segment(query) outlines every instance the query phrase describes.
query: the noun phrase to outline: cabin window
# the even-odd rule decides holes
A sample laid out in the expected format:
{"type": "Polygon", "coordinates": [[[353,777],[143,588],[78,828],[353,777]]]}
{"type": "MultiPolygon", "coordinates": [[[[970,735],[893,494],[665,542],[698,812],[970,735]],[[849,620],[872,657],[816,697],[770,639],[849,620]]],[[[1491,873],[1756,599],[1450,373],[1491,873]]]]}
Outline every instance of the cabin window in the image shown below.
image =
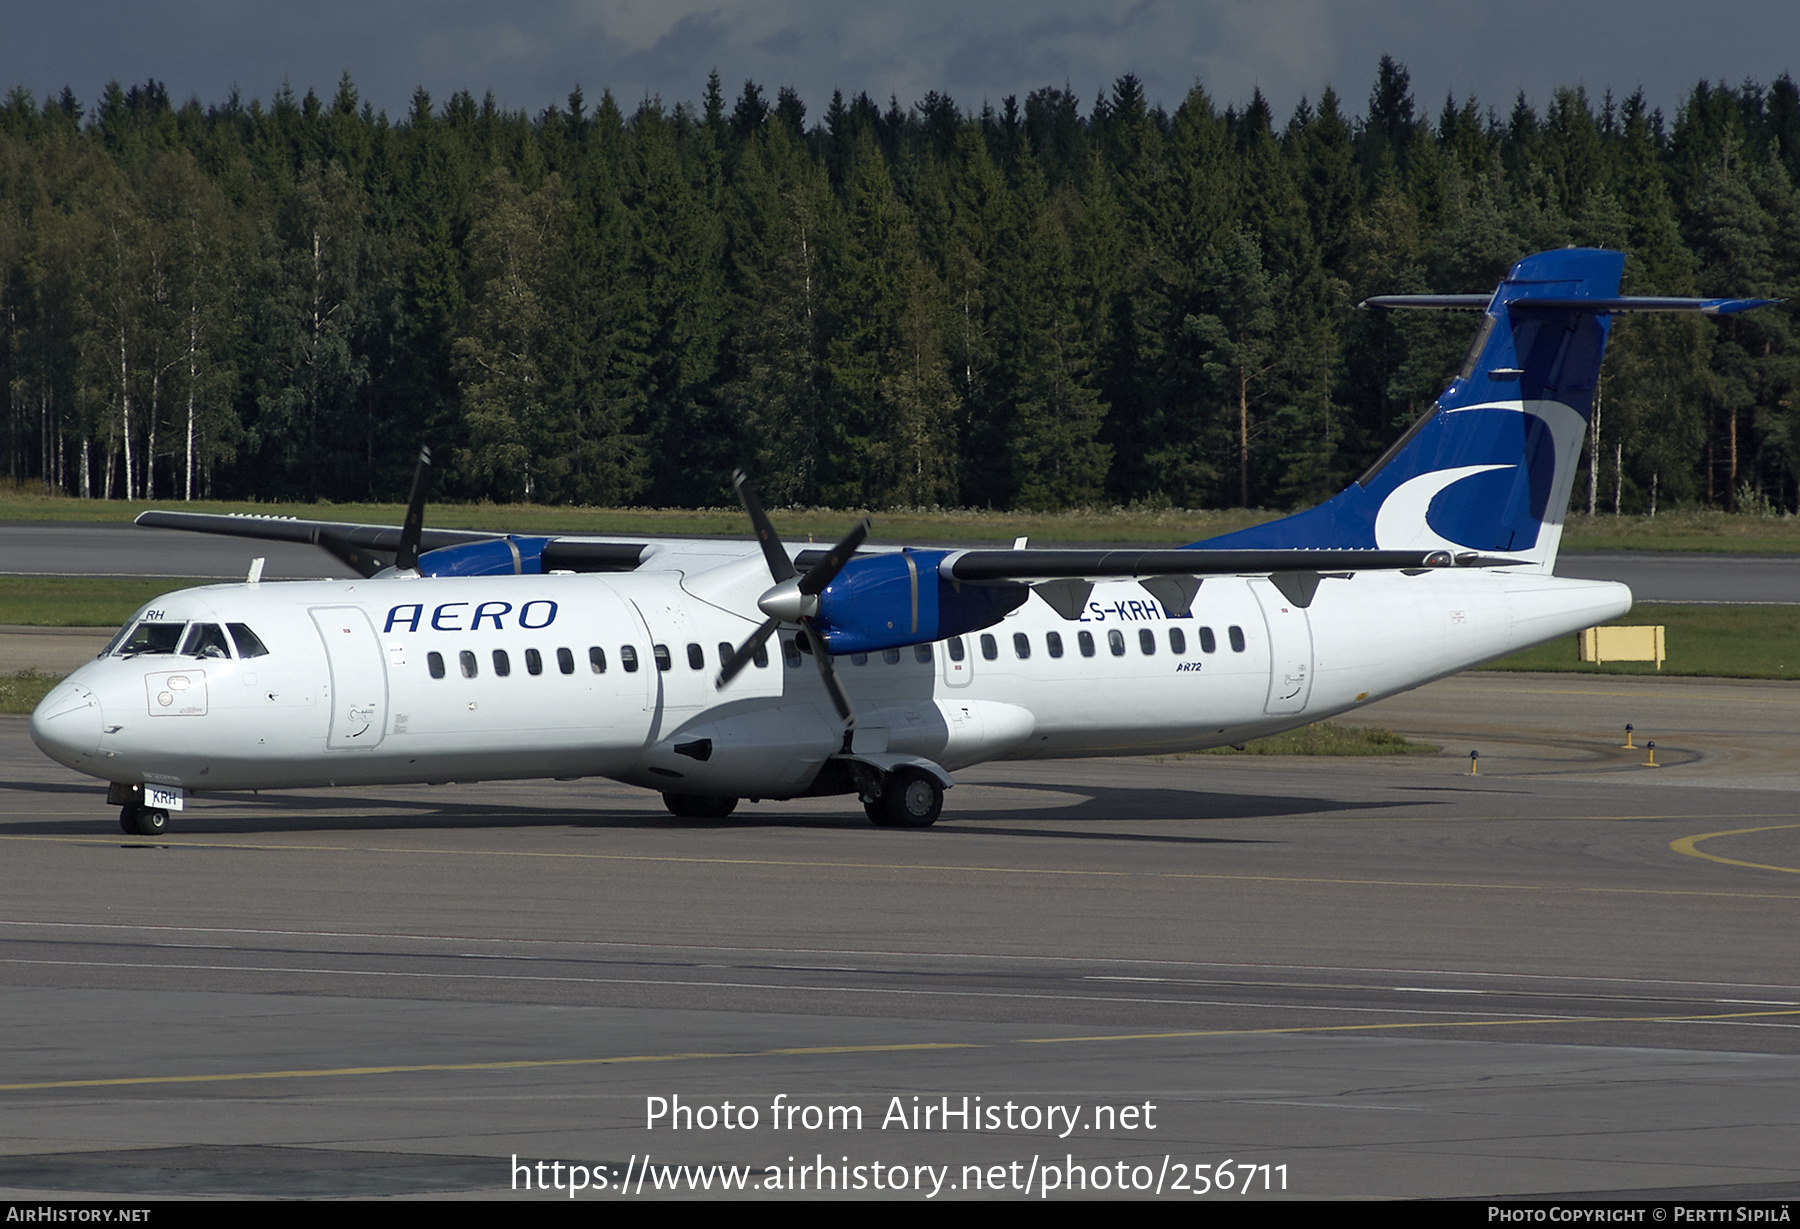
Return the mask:
{"type": "Polygon", "coordinates": [[[983,632],[980,638],[981,649],[983,658],[990,661],[997,660],[998,656],[997,642],[994,636],[983,632]]]}
{"type": "Polygon", "coordinates": [[[509,677],[511,668],[509,654],[504,649],[494,649],[492,655],[494,673],[499,677],[509,677]]]}
{"type": "Polygon", "coordinates": [[[890,648],[883,651],[883,659],[886,664],[894,665],[899,663],[901,658],[901,651],[897,648],[890,648]]]}
{"type": "Polygon", "coordinates": [[[1028,659],[1031,654],[1030,638],[1027,634],[1021,632],[1013,634],[1013,644],[1017,658],[1021,660],[1028,659]]]}
{"type": "Polygon", "coordinates": [[[246,624],[233,623],[227,625],[240,658],[247,659],[267,655],[269,652],[263,643],[246,624]]]}
{"type": "Polygon", "coordinates": [[[607,665],[606,655],[600,646],[591,646],[588,652],[588,657],[591,671],[596,674],[606,673],[607,665]]]}
{"type": "Polygon", "coordinates": [[[752,660],[757,668],[767,668],[770,660],[765,640],[757,644],[753,652],[752,660]]]}
{"type": "Polygon", "coordinates": [[[1209,627],[1201,627],[1198,632],[1200,647],[1203,653],[1214,653],[1217,647],[1216,640],[1213,630],[1209,627]]]}
{"type": "Polygon", "coordinates": [[[434,679],[443,679],[446,673],[444,660],[440,652],[432,651],[427,654],[427,663],[430,676],[434,679]]]}
{"type": "Polygon", "coordinates": [[[689,667],[694,670],[703,670],[705,666],[704,652],[702,646],[697,643],[690,642],[686,647],[686,654],[689,667]]]}
{"type": "Polygon", "coordinates": [[[653,644],[653,654],[658,670],[666,673],[672,669],[672,656],[668,647],[664,644],[653,644]]]}
{"type": "Polygon", "coordinates": [[[955,662],[962,662],[965,658],[966,650],[963,641],[960,637],[953,637],[946,642],[950,658],[955,662]]]}
{"type": "Polygon", "coordinates": [[[556,650],[556,654],[559,670],[564,675],[570,675],[574,673],[575,665],[573,652],[569,648],[560,647],[556,650]]]}
{"type": "Polygon", "coordinates": [[[120,650],[121,655],[132,656],[143,654],[160,655],[173,654],[181,640],[186,623],[160,623],[145,622],[138,624],[120,650]]]}
{"type": "Polygon", "coordinates": [[[475,652],[468,650],[462,650],[459,655],[461,672],[465,678],[474,679],[478,674],[478,662],[475,652]]]}
{"type": "Polygon", "coordinates": [[[856,666],[865,666],[869,660],[867,652],[850,654],[851,663],[856,666]]]}
{"type": "Polygon", "coordinates": [[[1060,633],[1053,631],[1046,634],[1046,643],[1049,656],[1054,659],[1060,659],[1064,654],[1064,646],[1060,633]]]}
{"type": "Polygon", "coordinates": [[[639,665],[639,659],[635,647],[629,645],[621,646],[620,653],[622,668],[627,672],[637,672],[639,665]]]}
{"type": "Polygon", "coordinates": [[[525,650],[525,663],[528,674],[532,676],[538,676],[542,674],[543,667],[542,654],[534,648],[525,650]]]}
{"type": "Polygon", "coordinates": [[[801,653],[796,639],[783,639],[782,643],[785,663],[789,669],[797,669],[800,665],[801,653]]]}
{"type": "Polygon", "coordinates": [[[1186,641],[1184,631],[1179,628],[1170,628],[1168,635],[1171,654],[1181,655],[1186,653],[1186,641]]]}
{"type": "Polygon", "coordinates": [[[1241,627],[1233,624],[1228,630],[1228,637],[1231,648],[1235,652],[1244,652],[1246,647],[1245,635],[1241,627]]]}
{"type": "Polygon", "coordinates": [[[209,659],[230,659],[230,654],[222,628],[217,624],[199,623],[191,626],[181,653],[186,656],[209,659]]]}
{"type": "Polygon", "coordinates": [[[1148,628],[1140,628],[1138,636],[1141,653],[1146,656],[1153,656],[1156,651],[1156,641],[1154,631],[1148,628]]]}
{"type": "Polygon", "coordinates": [[[1083,658],[1091,658],[1095,656],[1096,650],[1094,638],[1089,631],[1083,630],[1077,633],[1078,650],[1083,658]]]}
{"type": "Polygon", "coordinates": [[[922,664],[930,664],[933,660],[933,653],[931,643],[914,645],[915,660],[922,664]]]}
{"type": "Polygon", "coordinates": [[[1126,652],[1125,640],[1122,632],[1116,629],[1108,631],[1108,643],[1111,654],[1116,657],[1123,657],[1126,652]]]}
{"type": "Polygon", "coordinates": [[[728,642],[721,641],[717,645],[721,670],[730,662],[735,651],[734,647],[728,642]]]}

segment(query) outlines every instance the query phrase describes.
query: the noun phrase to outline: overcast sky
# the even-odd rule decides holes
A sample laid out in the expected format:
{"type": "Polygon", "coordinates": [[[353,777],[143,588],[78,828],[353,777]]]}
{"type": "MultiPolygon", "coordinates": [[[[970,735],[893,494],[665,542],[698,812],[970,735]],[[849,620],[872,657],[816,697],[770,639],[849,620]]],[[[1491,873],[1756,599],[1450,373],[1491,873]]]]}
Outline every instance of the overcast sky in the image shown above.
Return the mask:
{"type": "Polygon", "coordinates": [[[0,89],[23,85],[41,99],[68,86],[90,104],[107,82],[163,81],[177,101],[221,102],[235,84],[245,99],[268,99],[284,81],[329,97],[347,69],[365,101],[399,119],[421,85],[439,105],[458,88],[534,114],[580,86],[592,100],[609,87],[627,110],[648,93],[673,103],[699,100],[708,71],[717,68],[732,99],[748,77],[766,89],[793,85],[808,106],[809,124],[822,116],[834,88],[912,103],[934,89],[969,109],[1048,85],[1070,85],[1086,105],[1119,75],[1132,71],[1145,81],[1150,99],[1172,109],[1197,81],[1220,106],[1245,103],[1259,86],[1283,120],[1300,100],[1333,85],[1354,114],[1364,112],[1380,55],[1391,54],[1409,68],[1418,101],[1434,118],[1447,94],[1476,97],[1504,114],[1521,89],[1538,109],[1561,84],[1624,95],[1641,86],[1652,104],[1672,113],[1697,80],[1765,82],[1800,68],[1800,3],[1791,0],[1517,0],[1507,3],[1443,0],[901,0],[877,6],[822,0],[293,0],[83,0],[68,7],[0,0],[0,89]]]}

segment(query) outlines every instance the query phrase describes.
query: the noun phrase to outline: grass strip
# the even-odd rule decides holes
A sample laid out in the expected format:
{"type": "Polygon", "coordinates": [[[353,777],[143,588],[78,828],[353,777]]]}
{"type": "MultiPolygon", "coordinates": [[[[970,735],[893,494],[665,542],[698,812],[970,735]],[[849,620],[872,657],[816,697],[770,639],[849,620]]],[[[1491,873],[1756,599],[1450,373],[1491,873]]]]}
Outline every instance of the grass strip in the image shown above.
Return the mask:
{"type": "Polygon", "coordinates": [[[1435,753],[1441,749],[1434,745],[1409,740],[1387,729],[1343,726],[1330,721],[1324,721],[1248,742],[1242,750],[1230,747],[1209,749],[1201,754],[1219,755],[1385,756],[1435,753]]]}
{"type": "Polygon", "coordinates": [[[1666,659],[1659,673],[1654,662],[1583,663],[1579,659],[1579,637],[1572,635],[1506,657],[1483,668],[1489,670],[1628,675],[1664,675],[1767,679],[1800,679],[1800,606],[1713,606],[1641,603],[1614,626],[1664,625],[1666,659]]]}
{"type": "Polygon", "coordinates": [[[63,676],[43,673],[32,668],[12,674],[0,674],[0,713],[11,714],[29,714],[63,676]]]}
{"type": "Polygon", "coordinates": [[[162,594],[211,582],[188,579],[0,576],[0,624],[51,627],[84,627],[117,628],[144,604],[162,594]]]}

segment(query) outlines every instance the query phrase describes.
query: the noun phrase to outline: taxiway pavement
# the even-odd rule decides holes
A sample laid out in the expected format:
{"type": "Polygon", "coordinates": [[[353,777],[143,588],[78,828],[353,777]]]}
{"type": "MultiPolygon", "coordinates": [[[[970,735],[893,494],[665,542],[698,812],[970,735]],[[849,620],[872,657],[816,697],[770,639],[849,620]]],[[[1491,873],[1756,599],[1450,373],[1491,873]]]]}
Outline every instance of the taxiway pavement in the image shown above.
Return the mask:
{"type": "Polygon", "coordinates": [[[37,756],[21,718],[0,719],[0,844],[8,861],[0,940],[7,1032],[0,1181],[7,1194],[545,1197],[516,1189],[517,1164],[576,1163],[613,1184],[667,1163],[749,1165],[752,1185],[813,1162],[854,1183],[945,1174],[940,1199],[1059,1181],[1172,1184],[1228,1160],[1293,1196],[1706,1196],[1736,1200],[1800,1194],[1799,820],[1790,750],[1800,739],[1800,685],[1489,675],[1452,678],[1358,715],[1445,744],[1443,755],[1362,760],[1201,756],[986,766],[960,774],[936,829],[878,831],[846,799],[748,805],[723,823],[675,821],[651,795],[595,781],[241,795],[198,800],[162,839],[122,838],[97,786],[37,756]],[[755,1127],[674,1130],[646,1115],[677,1097],[689,1108],[753,1107],[755,1127]],[[915,1129],[892,1116],[962,1101],[1013,1118],[991,1129],[915,1129]],[[862,1127],[773,1129],[777,1106],[860,1108],[862,1127]],[[1625,720],[1658,743],[1659,770],[1619,746],[1625,720]],[[1074,1129],[1024,1118],[1069,1106],[1074,1129]]]}

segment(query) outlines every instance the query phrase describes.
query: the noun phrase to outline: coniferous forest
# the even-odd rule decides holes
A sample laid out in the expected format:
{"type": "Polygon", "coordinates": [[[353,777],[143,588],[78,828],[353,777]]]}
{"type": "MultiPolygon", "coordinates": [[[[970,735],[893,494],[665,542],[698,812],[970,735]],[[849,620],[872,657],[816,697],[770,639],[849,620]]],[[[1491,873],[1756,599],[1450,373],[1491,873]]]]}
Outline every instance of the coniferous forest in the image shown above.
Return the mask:
{"type": "Polygon", "coordinates": [[[1356,312],[1371,293],[1487,291],[1522,254],[1572,243],[1626,251],[1625,293],[1791,297],[1787,306],[1721,321],[1635,316],[1616,322],[1576,507],[1638,513],[1673,504],[1790,512],[1800,501],[1796,288],[1800,280],[1800,85],[1696,85],[1671,118],[1631,97],[1559,90],[1544,107],[1452,96],[1436,110],[1414,97],[1405,68],[1385,58],[1362,108],[1329,90],[1280,119],[1260,96],[1225,106],[1198,88],[1167,111],[1127,75],[1091,102],[1054,87],[976,109],[934,93],[911,105],[838,95],[815,117],[791,91],[707,81],[698,107],[581,96],[531,117],[461,93],[439,103],[420,90],[403,118],[373,112],[346,75],[334,95],[176,104],[158,83],[41,100],[17,88],[0,104],[0,479],[88,498],[394,499],[404,495],[419,442],[433,446],[444,498],[650,506],[726,505],[732,468],[750,469],[769,504],[1055,508],[1142,502],[1187,507],[1304,505],[1342,488],[1430,404],[1460,360],[1476,322],[1468,314],[1356,312]]]}

